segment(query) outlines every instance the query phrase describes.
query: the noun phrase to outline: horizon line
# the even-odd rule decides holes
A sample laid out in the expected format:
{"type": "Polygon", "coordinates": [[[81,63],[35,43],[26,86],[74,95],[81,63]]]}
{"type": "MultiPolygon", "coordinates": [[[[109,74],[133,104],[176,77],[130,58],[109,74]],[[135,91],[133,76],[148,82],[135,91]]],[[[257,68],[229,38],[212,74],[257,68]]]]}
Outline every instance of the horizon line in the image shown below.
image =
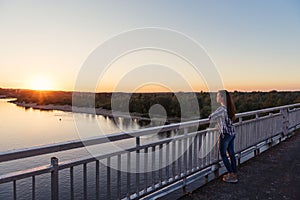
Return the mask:
{"type": "MultiPolygon", "coordinates": [[[[95,92],[89,91],[84,91],[66,90],[54,89],[44,90],[40,90],[25,88],[12,88],[0,87],[0,89],[13,90],[28,90],[32,91],[49,92],[69,92],[88,93],[138,93],[150,93],[148,94],[155,93],[202,93],[200,92],[209,93],[214,93],[218,91],[208,91],[204,90],[196,91],[153,91],[145,92],[147,91],[138,92],[120,91],[93,91],[95,92]]],[[[257,92],[300,92],[300,90],[279,90],[275,89],[265,90],[241,90],[235,89],[237,90],[228,90],[228,91],[233,93],[236,92],[242,92],[246,93],[257,92]]]]}

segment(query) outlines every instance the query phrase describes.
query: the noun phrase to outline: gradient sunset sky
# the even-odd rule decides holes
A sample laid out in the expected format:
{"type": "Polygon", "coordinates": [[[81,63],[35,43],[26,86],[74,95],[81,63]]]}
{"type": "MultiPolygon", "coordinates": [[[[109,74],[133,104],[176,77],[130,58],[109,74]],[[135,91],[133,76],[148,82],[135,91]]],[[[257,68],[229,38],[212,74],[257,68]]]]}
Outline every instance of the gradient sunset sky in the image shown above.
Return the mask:
{"type": "MultiPolygon", "coordinates": [[[[0,88],[22,88],[37,89],[44,83],[45,89],[64,90],[72,91],[81,68],[88,57],[98,46],[112,37],[126,31],[146,27],[159,27],[174,30],[184,34],[198,42],[206,51],[216,66],[226,89],[243,91],[300,90],[300,1],[290,0],[214,1],[184,1],[180,0],[142,1],[135,0],[95,1],[81,1],[77,0],[61,1],[57,0],[47,1],[31,1],[0,0],[0,88]]],[[[131,62],[143,64],[147,62],[147,55],[137,55],[129,60],[130,56],[118,61],[123,67],[130,66],[131,62]],[[141,62],[133,61],[139,57],[141,62]]],[[[194,82],[192,88],[196,90],[205,90],[202,79],[198,83],[194,82]]],[[[185,71],[185,64],[178,60],[175,65],[185,71]]],[[[174,84],[173,90],[181,91],[186,89],[174,84]]],[[[149,90],[163,90],[163,86],[153,86],[149,90]]],[[[108,76],[109,81],[114,82],[114,76],[108,76]]],[[[165,55],[160,59],[166,59],[169,55],[165,55]]],[[[122,87],[126,92],[126,83],[122,87]]],[[[169,58],[175,63],[175,59],[169,58]]],[[[149,85],[143,88],[149,89],[149,85]]],[[[106,87],[108,91],[113,89],[106,87]]]]}

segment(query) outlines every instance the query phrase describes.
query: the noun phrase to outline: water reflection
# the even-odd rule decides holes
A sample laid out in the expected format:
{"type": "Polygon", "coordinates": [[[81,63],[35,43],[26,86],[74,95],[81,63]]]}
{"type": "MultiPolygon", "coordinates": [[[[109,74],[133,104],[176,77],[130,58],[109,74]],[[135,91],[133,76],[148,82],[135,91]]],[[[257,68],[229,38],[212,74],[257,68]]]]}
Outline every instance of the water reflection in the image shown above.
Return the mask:
{"type": "MultiPolygon", "coordinates": [[[[78,132],[78,122],[86,133],[86,137],[99,136],[100,132],[96,130],[101,126],[102,134],[107,134],[123,132],[127,132],[145,127],[159,126],[165,123],[160,121],[142,120],[135,118],[113,117],[98,115],[66,112],[54,110],[38,110],[30,108],[19,107],[14,104],[10,103],[6,100],[0,99],[0,127],[1,131],[0,138],[1,143],[0,147],[0,151],[6,151],[12,149],[16,149],[78,139],[82,136],[78,132]],[[75,122],[75,114],[77,121],[75,122]]],[[[18,170],[49,164],[51,155],[58,157],[60,161],[68,160],[81,157],[90,156],[90,152],[83,148],[69,151],[49,154],[21,160],[0,163],[0,174],[3,174],[18,170]]],[[[40,185],[36,195],[41,199],[50,198],[49,191],[49,176],[48,175],[42,175],[37,178],[37,183],[40,185]]],[[[148,143],[154,140],[169,138],[182,133],[179,131],[168,131],[168,132],[144,136],[140,139],[142,143],[148,143]]],[[[82,166],[74,167],[76,178],[75,176],[76,185],[80,187],[76,189],[75,196],[82,197],[82,166]]],[[[31,197],[28,189],[22,185],[30,185],[30,180],[18,181],[18,196],[27,199],[31,197]]],[[[0,199],[11,199],[11,185],[0,185],[0,199]]],[[[123,149],[127,146],[131,146],[135,145],[134,140],[123,140],[113,144],[123,149]]],[[[101,187],[101,191],[105,191],[106,167],[101,165],[101,187]]],[[[69,180],[69,171],[60,173],[61,179],[61,186],[68,186],[69,180]]],[[[110,151],[109,146],[101,145],[95,145],[93,148],[102,147],[98,149],[99,154],[103,154],[110,151]]],[[[65,199],[69,197],[69,192],[68,188],[60,188],[61,199],[65,199]]],[[[91,188],[95,186],[93,183],[94,174],[90,174],[88,178],[91,188]]],[[[112,178],[112,184],[115,184],[116,179],[112,178]]],[[[122,172],[122,176],[127,177],[127,174],[122,172]]],[[[92,167],[95,165],[89,164],[88,167],[92,167]]],[[[134,158],[131,158],[132,162],[135,162],[134,158]]],[[[122,182],[122,185],[126,185],[126,182],[122,182]]],[[[127,157],[121,158],[126,161],[127,157]]],[[[95,197],[91,195],[91,200],[95,197]]],[[[132,174],[133,179],[136,177],[132,174]]],[[[133,168],[136,165],[132,164],[133,168]]],[[[93,172],[95,170],[88,170],[93,172]]]]}
{"type": "MultiPolygon", "coordinates": [[[[146,127],[162,126],[164,122],[152,120],[142,120],[135,118],[114,117],[90,114],[65,112],[56,110],[43,110],[33,109],[30,107],[22,107],[8,102],[15,99],[0,99],[0,127],[2,131],[0,138],[2,144],[0,147],[0,151],[4,151],[12,149],[22,148],[59,142],[82,138],[78,133],[78,125],[83,126],[84,131],[88,133],[86,136],[99,136],[99,132],[97,129],[101,128],[101,133],[105,135],[114,133],[125,132],[136,130],[146,127]],[[76,114],[77,121],[74,120],[76,114]]],[[[171,133],[157,134],[147,137],[145,139],[153,138],[157,139],[165,137],[172,137],[172,131],[171,133]]]]}

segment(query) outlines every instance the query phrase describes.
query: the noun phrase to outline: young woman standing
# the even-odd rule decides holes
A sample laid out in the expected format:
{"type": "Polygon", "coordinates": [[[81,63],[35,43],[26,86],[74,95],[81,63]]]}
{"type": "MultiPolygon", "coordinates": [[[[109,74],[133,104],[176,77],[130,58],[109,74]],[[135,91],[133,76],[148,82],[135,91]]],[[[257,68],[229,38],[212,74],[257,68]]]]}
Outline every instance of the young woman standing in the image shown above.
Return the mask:
{"type": "Polygon", "coordinates": [[[237,171],[235,154],[234,150],[235,128],[233,125],[233,121],[235,120],[235,112],[236,112],[234,104],[229,92],[226,90],[220,90],[217,94],[216,100],[221,106],[209,116],[209,119],[217,122],[217,126],[220,132],[219,150],[224,164],[228,172],[227,174],[223,176],[222,181],[234,183],[238,182],[237,175],[237,171]],[[230,158],[230,162],[229,160],[226,152],[228,152],[230,158]]]}

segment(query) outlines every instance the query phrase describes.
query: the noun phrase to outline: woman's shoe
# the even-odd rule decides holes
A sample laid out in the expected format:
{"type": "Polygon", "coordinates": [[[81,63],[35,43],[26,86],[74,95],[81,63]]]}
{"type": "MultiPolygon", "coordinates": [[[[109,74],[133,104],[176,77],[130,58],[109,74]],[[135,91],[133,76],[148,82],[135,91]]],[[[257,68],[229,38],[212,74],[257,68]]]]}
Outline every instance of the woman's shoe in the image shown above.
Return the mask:
{"type": "Polygon", "coordinates": [[[233,183],[237,183],[238,182],[237,175],[233,173],[227,173],[229,174],[225,174],[222,179],[224,182],[233,183]]]}

